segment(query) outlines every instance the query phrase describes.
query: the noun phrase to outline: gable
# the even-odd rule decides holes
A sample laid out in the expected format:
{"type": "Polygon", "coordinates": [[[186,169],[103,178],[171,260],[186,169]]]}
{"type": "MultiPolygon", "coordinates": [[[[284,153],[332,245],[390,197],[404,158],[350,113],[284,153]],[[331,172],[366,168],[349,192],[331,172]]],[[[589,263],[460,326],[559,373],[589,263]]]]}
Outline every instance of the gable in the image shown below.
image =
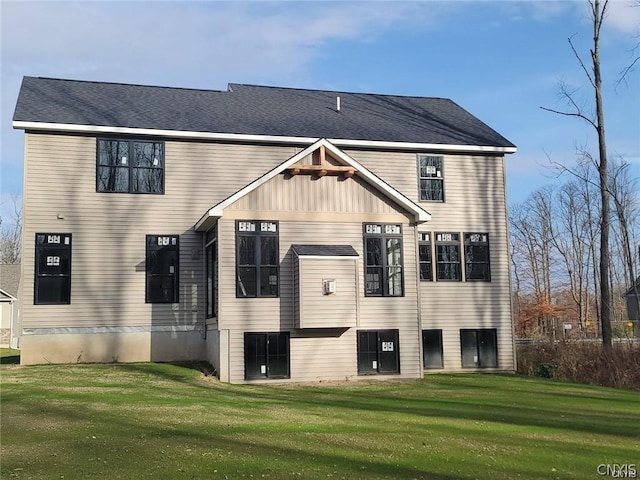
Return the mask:
{"type": "Polygon", "coordinates": [[[415,223],[422,223],[430,220],[430,214],[421,207],[396,190],[325,139],[321,139],[290,158],[263,176],[255,180],[223,201],[215,205],[201,217],[194,228],[199,231],[207,231],[227,208],[259,210],[265,210],[267,203],[278,210],[321,211],[333,212],[335,208],[344,209],[345,213],[353,212],[349,208],[366,208],[381,209],[380,213],[405,212],[415,223]],[[283,188],[300,203],[293,203],[288,199],[276,199],[283,188]],[[319,164],[310,164],[308,158],[318,154],[321,160],[319,164]],[[274,179],[274,184],[263,189],[259,188],[274,179]],[[357,199],[370,203],[364,206],[358,206],[357,199]],[[332,161],[327,161],[327,157],[332,157],[332,161]],[[234,205],[241,201],[240,206],[234,205]]]}

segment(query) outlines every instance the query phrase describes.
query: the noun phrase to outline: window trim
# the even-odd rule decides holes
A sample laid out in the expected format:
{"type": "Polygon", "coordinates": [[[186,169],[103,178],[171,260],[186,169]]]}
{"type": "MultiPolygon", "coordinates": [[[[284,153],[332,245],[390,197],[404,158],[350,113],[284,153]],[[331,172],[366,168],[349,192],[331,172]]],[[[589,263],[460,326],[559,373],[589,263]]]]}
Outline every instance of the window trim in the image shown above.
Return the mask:
{"type": "Polygon", "coordinates": [[[464,267],[465,281],[470,282],[491,282],[491,272],[490,245],[489,234],[485,232],[464,232],[464,267]],[[467,246],[486,246],[486,262],[469,262],[467,258],[467,246]],[[486,278],[479,278],[473,279],[469,278],[468,267],[471,264],[486,264],[487,268],[486,269],[487,274],[486,278]],[[483,235],[486,237],[486,241],[479,241],[473,242],[466,239],[472,235],[483,235]]]}
{"type": "Polygon", "coordinates": [[[276,332],[244,332],[243,339],[243,351],[244,373],[244,380],[260,380],[287,379],[291,378],[291,359],[290,336],[290,331],[278,331],[276,332]],[[269,376],[269,369],[270,357],[269,354],[269,337],[274,335],[286,339],[287,353],[287,370],[286,375],[277,375],[269,376]],[[259,337],[262,336],[265,342],[264,346],[265,350],[265,375],[249,375],[247,367],[247,339],[250,337],[259,337]]]}
{"type": "Polygon", "coordinates": [[[145,237],[145,303],[152,304],[173,304],[180,303],[180,236],[176,234],[147,234],[145,237]],[[166,237],[170,239],[176,238],[175,248],[170,248],[177,253],[176,257],[175,274],[161,275],[162,276],[171,276],[175,278],[174,283],[174,291],[173,300],[151,301],[149,293],[149,281],[150,275],[149,270],[149,252],[155,250],[162,250],[165,246],[172,247],[175,245],[158,246],[157,243],[159,237],[166,237]],[[156,238],[156,245],[151,245],[150,238],[156,238]],[[156,247],[151,250],[150,247],[156,247]]]}
{"type": "Polygon", "coordinates": [[[434,203],[445,203],[446,199],[445,184],[445,175],[444,168],[445,160],[443,155],[439,155],[426,153],[418,153],[417,158],[418,198],[419,202],[434,203]],[[422,190],[421,185],[421,180],[439,180],[441,183],[442,199],[423,199],[421,194],[422,190]],[[440,159],[441,167],[440,166],[441,177],[423,177],[421,174],[421,159],[427,157],[435,157],[440,159]]]}
{"type": "Polygon", "coordinates": [[[419,280],[422,282],[431,282],[435,281],[434,271],[433,273],[434,263],[433,259],[434,257],[432,236],[431,232],[418,232],[418,270],[419,280]],[[429,261],[423,261],[421,255],[421,251],[420,247],[427,244],[430,257],[429,261]],[[429,268],[430,278],[422,278],[422,265],[429,263],[429,268]]]}
{"type": "MultiPolygon", "coordinates": [[[[363,261],[364,267],[364,291],[365,297],[405,297],[405,285],[404,272],[405,274],[403,225],[400,223],[372,223],[368,222],[363,224],[363,247],[364,257],[363,261]],[[401,292],[398,296],[389,294],[389,277],[387,272],[390,267],[387,263],[387,256],[386,239],[400,239],[400,272],[401,280],[400,284],[401,292]],[[369,266],[368,261],[367,238],[377,238],[381,239],[382,251],[382,266],[375,265],[369,266]],[[384,274],[382,277],[382,293],[367,293],[367,269],[370,268],[382,268],[384,274]],[[388,233],[382,231],[387,226],[399,226],[399,233],[388,233]],[[381,228],[381,233],[372,233],[367,231],[367,226],[380,226],[381,228]]],[[[396,268],[399,266],[391,266],[396,268]]]]}
{"type": "Polygon", "coordinates": [[[235,290],[236,298],[248,299],[249,298],[280,298],[280,241],[279,237],[280,233],[280,228],[279,221],[273,220],[235,220],[235,273],[236,277],[235,286],[235,290]],[[264,295],[260,294],[261,278],[261,268],[274,268],[270,265],[261,265],[261,255],[260,242],[256,242],[254,252],[256,291],[255,295],[239,295],[238,292],[240,264],[239,263],[239,238],[242,236],[254,236],[259,238],[266,237],[276,237],[276,250],[275,254],[277,261],[275,266],[276,270],[277,283],[275,295],[264,295]],[[240,224],[255,224],[256,226],[254,231],[240,231],[240,224]],[[258,229],[261,224],[275,224],[275,232],[258,229]]]}
{"type": "Polygon", "coordinates": [[[72,233],[35,233],[35,247],[34,252],[35,256],[34,275],[33,305],[66,305],[71,304],[72,261],[72,233]],[[64,274],[40,274],[39,249],[50,248],[61,250],[67,250],[69,255],[68,273],[64,274]],[[38,301],[39,295],[38,280],[41,278],[54,278],[52,277],[63,278],[67,278],[68,286],[68,297],[60,301],[38,301]],[[37,239],[40,234],[48,238],[57,236],[61,237],[59,242],[46,243],[40,244],[37,239]],[[69,243],[62,243],[62,236],[69,239],[69,243]],[[49,245],[57,245],[53,247],[46,247],[49,245]]]}
{"type": "Polygon", "coordinates": [[[217,318],[218,308],[218,263],[219,265],[218,251],[217,230],[212,233],[213,238],[207,240],[209,233],[208,231],[204,239],[205,245],[204,249],[205,255],[205,319],[217,318]],[[210,270],[212,265],[210,263],[210,251],[213,261],[213,271],[210,270]],[[211,290],[208,283],[211,278],[211,290]],[[209,312],[211,306],[211,315],[209,312]]]}
{"type": "Polygon", "coordinates": [[[166,149],[164,141],[155,139],[135,138],[105,137],[96,137],[96,193],[134,194],[139,195],[165,195],[165,190],[166,172],[165,153],[166,149]],[[160,144],[162,149],[161,160],[161,167],[155,167],[157,169],[162,170],[162,187],[160,192],[151,192],[133,191],[132,186],[133,171],[138,168],[153,169],[154,167],[134,167],[132,161],[128,162],[127,167],[129,174],[127,191],[100,190],[100,179],[99,172],[101,167],[112,168],[119,168],[123,169],[126,167],[118,166],[102,165],[100,162],[100,141],[128,142],[129,156],[131,157],[132,148],[134,143],[155,143],[160,144]]]}

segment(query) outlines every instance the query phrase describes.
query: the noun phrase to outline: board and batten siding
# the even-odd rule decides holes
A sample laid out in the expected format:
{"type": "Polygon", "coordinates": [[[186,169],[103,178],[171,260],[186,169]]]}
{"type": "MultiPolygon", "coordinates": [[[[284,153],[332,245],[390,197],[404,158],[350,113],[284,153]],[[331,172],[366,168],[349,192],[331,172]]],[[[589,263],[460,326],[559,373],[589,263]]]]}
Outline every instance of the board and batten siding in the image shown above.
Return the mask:
{"type": "Polygon", "coordinates": [[[398,329],[400,335],[401,377],[419,377],[421,373],[418,315],[416,255],[415,247],[416,229],[410,223],[409,217],[358,178],[340,179],[330,176],[318,178],[302,175],[290,177],[279,175],[227,208],[218,223],[219,261],[219,329],[229,331],[229,378],[232,383],[244,382],[244,332],[262,332],[291,331],[290,350],[291,380],[304,381],[331,379],[357,378],[356,330],[398,329]],[[358,254],[358,294],[359,311],[356,328],[331,328],[320,330],[295,329],[294,300],[294,254],[291,248],[292,244],[334,244],[351,245],[358,254]],[[271,220],[279,222],[280,298],[235,298],[235,220],[271,220]],[[365,222],[393,222],[402,224],[405,291],[404,297],[364,297],[363,226],[365,222]],[[335,196],[340,202],[312,200],[330,195],[335,196]],[[309,197],[304,210],[297,209],[305,195],[309,197]],[[314,188],[313,196],[307,193],[314,188]]]}
{"type": "MultiPolygon", "coordinates": [[[[96,192],[96,137],[83,136],[25,133],[25,181],[22,276],[24,305],[23,310],[23,354],[25,364],[49,361],[75,361],[81,357],[76,346],[63,353],[59,344],[54,352],[48,352],[42,341],[32,350],[28,343],[47,332],[91,334],[91,329],[101,328],[100,332],[165,332],[170,343],[181,334],[189,331],[201,339],[204,331],[204,269],[202,235],[192,227],[208,209],[296,153],[294,147],[272,147],[165,141],[165,194],[159,195],[96,192]],[[35,233],[71,233],[72,237],[71,303],[67,305],[33,305],[35,233]],[[145,238],[147,234],[180,235],[180,277],[179,304],[145,304],[145,238]]],[[[114,353],[102,360],[151,359],[171,354],[166,345],[150,346],[138,348],[143,352],[118,352],[118,339],[113,341],[114,353]]],[[[204,347],[193,346],[178,355],[204,358],[204,347]]]]}
{"type": "Polygon", "coordinates": [[[471,370],[461,366],[460,329],[496,328],[498,337],[498,364],[500,370],[515,370],[510,283],[507,211],[505,191],[504,157],[496,156],[443,155],[445,202],[420,202],[418,196],[418,162],[416,153],[390,152],[348,151],[347,153],[409,198],[420,205],[432,215],[431,221],[419,226],[418,232],[460,232],[461,251],[465,250],[463,232],[475,232],[488,233],[492,282],[420,282],[421,321],[422,329],[443,329],[444,370],[450,371],[471,370]]]}

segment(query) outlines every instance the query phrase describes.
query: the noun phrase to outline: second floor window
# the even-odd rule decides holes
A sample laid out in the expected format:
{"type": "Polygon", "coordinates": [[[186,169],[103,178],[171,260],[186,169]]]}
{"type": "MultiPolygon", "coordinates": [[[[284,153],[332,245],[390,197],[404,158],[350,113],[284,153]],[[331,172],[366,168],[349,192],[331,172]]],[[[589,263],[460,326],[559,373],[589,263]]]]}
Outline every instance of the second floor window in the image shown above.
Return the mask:
{"type": "Polygon", "coordinates": [[[460,239],[460,233],[436,233],[436,279],[439,281],[462,281],[461,270],[460,239]]]}
{"type": "Polygon", "coordinates": [[[236,226],[236,268],[237,274],[236,297],[277,297],[279,290],[279,252],[278,223],[271,221],[237,221],[236,226]]]}
{"type": "Polygon", "coordinates": [[[491,281],[490,270],[489,245],[488,234],[484,233],[467,233],[464,235],[465,255],[465,277],[467,281],[491,281]]]}
{"type": "Polygon", "coordinates": [[[398,224],[364,224],[365,273],[365,296],[403,296],[402,227],[398,224]]]}
{"type": "Polygon", "coordinates": [[[433,280],[432,271],[432,261],[431,238],[431,233],[419,233],[419,257],[420,279],[422,281],[429,281],[433,280]]]}
{"type": "Polygon", "coordinates": [[[418,154],[419,185],[419,197],[420,201],[431,201],[444,202],[444,184],[443,161],[443,156],[438,156],[418,154]]]}
{"type": "Polygon", "coordinates": [[[163,142],[128,140],[97,139],[97,181],[96,188],[98,192],[137,193],[164,194],[164,146],[163,142]]]}

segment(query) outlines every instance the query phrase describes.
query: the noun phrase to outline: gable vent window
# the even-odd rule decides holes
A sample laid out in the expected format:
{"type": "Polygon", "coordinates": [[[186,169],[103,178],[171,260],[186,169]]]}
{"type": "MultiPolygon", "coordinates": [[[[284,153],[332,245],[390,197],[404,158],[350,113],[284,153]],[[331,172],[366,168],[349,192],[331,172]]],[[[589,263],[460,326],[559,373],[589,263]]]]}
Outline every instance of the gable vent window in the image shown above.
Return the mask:
{"type": "Polygon", "coordinates": [[[443,160],[443,156],[437,156],[418,154],[419,185],[419,197],[420,201],[431,201],[444,202],[444,181],[443,160]]]}
{"type": "Polygon", "coordinates": [[[159,142],[124,140],[97,139],[97,171],[96,188],[97,192],[164,194],[164,142],[159,142]]]}
{"type": "Polygon", "coordinates": [[[35,262],[35,279],[34,304],[38,305],[45,304],[70,304],[71,264],[71,234],[56,234],[36,233],[35,262]]]}

